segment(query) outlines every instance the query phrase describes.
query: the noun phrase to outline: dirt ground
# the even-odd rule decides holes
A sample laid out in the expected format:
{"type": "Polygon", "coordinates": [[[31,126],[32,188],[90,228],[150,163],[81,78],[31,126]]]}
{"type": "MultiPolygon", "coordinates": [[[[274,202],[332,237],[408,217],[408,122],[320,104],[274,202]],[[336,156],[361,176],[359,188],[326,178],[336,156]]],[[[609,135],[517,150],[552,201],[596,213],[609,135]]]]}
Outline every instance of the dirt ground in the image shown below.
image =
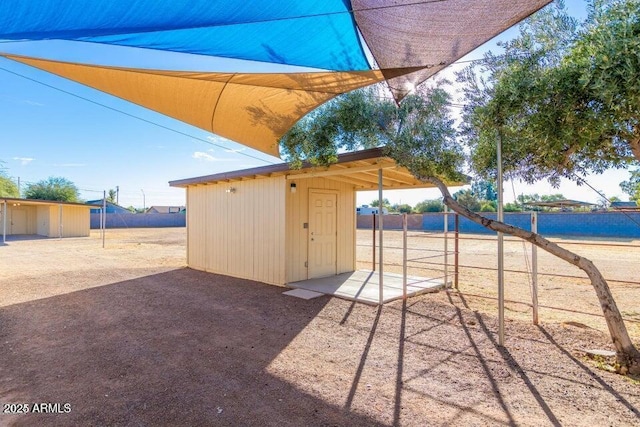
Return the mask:
{"type": "MultiPolygon", "coordinates": [[[[0,376],[0,425],[189,425],[350,426],[393,425],[414,426],[437,425],[573,425],[637,425],[640,420],[640,383],[598,368],[600,364],[584,357],[583,348],[611,348],[607,335],[594,328],[558,322],[543,314],[541,326],[535,326],[518,312],[507,311],[507,347],[496,345],[496,319],[487,298],[467,295],[482,290],[461,280],[461,292],[441,292],[392,303],[380,308],[327,297],[307,301],[282,295],[283,288],[191,270],[185,267],[185,229],[134,229],[108,231],[105,250],[96,232],[90,238],[18,240],[0,247],[0,376]],[[30,414],[7,414],[27,407],[30,414]],[[44,407],[49,413],[31,413],[44,407]]],[[[478,280],[490,289],[490,278],[478,280]]],[[[575,303],[568,308],[583,311],[575,303]]]]}
{"type": "MultiPolygon", "coordinates": [[[[542,321],[558,323],[568,322],[607,333],[607,327],[595,292],[585,274],[577,268],[543,251],[538,248],[538,285],[539,317],[542,321]],[[574,276],[580,277],[560,277],[551,275],[574,276]]],[[[555,242],[572,251],[593,261],[606,278],[631,336],[640,342],[640,240],[619,240],[615,241],[553,238],[555,242]]],[[[497,313],[497,241],[495,236],[461,234],[459,242],[459,290],[464,293],[470,308],[489,314],[497,313]]],[[[531,245],[505,236],[505,315],[513,319],[532,321],[531,261],[531,245]],[[518,273],[508,270],[518,270],[526,273],[518,273]]],[[[429,277],[444,277],[444,240],[442,234],[410,231],[408,235],[408,274],[429,277]]],[[[402,274],[402,231],[384,231],[384,256],[385,270],[402,274]]],[[[358,269],[372,269],[372,234],[370,230],[358,230],[358,269]]],[[[448,252],[448,280],[454,281],[454,248],[453,233],[449,233],[447,246],[448,252]]]]}

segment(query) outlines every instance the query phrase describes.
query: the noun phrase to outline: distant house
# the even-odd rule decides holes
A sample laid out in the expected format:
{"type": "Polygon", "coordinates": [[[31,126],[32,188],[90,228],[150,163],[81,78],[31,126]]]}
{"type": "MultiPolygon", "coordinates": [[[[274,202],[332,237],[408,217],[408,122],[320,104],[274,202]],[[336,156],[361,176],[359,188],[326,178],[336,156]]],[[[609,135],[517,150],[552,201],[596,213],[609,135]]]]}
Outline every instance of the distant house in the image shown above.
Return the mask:
{"type": "Polygon", "coordinates": [[[185,206],[155,206],[155,205],[148,208],[145,213],[150,214],[168,214],[185,213],[185,206]]]}
{"type": "Polygon", "coordinates": [[[640,210],[640,207],[638,207],[636,202],[634,201],[623,202],[621,201],[614,201],[616,202],[611,202],[610,207],[615,210],[640,210]]]}
{"type": "MultiPolygon", "coordinates": [[[[127,209],[121,206],[111,202],[106,201],[106,213],[109,214],[115,213],[120,214],[129,214],[132,212],[127,209]]],[[[98,199],[96,200],[87,201],[87,205],[88,204],[103,206],[103,199],[98,199]]],[[[101,208],[94,208],[90,210],[92,214],[99,213],[101,212],[101,208]]]]}
{"type": "MultiPolygon", "coordinates": [[[[358,207],[356,209],[356,214],[359,215],[375,215],[379,214],[378,207],[371,207],[367,205],[362,205],[364,206],[358,207]]],[[[388,209],[384,207],[383,206],[382,212],[383,210],[383,215],[387,215],[388,213],[388,209]]]]}

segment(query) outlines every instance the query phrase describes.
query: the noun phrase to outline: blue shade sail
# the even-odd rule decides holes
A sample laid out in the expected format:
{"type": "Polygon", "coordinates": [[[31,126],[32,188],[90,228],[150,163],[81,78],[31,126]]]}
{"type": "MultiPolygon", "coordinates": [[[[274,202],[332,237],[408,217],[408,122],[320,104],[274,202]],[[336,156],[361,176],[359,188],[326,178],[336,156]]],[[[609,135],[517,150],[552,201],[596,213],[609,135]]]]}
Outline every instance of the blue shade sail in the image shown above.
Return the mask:
{"type": "Polygon", "coordinates": [[[337,71],[366,70],[370,68],[358,36],[348,0],[305,1],[301,0],[174,0],[170,1],[150,0],[2,0],[0,4],[0,40],[44,40],[51,39],[74,40],[180,52],[310,67],[337,71]]]}

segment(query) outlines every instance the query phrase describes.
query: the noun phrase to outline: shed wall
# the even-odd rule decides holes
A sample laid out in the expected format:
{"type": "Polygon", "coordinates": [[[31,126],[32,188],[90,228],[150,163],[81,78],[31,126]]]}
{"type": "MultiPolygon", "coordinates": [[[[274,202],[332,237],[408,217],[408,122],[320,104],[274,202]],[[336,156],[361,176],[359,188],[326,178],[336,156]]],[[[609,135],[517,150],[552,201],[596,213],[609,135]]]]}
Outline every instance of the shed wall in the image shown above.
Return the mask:
{"type": "MultiPolygon", "coordinates": [[[[63,228],[62,237],[87,237],[90,233],[90,210],[84,207],[63,205],[62,220],[63,228]]],[[[52,222],[51,232],[50,237],[58,236],[59,211],[57,206],[52,206],[51,209],[52,213],[52,217],[56,216],[56,220],[52,222]]]]}
{"type": "Polygon", "coordinates": [[[49,206],[37,206],[37,234],[44,236],[50,236],[51,221],[50,217],[50,213],[51,207],[49,206]]]}
{"type": "MultiPolygon", "coordinates": [[[[21,211],[26,218],[26,234],[35,234],[50,237],[59,237],[59,205],[27,205],[13,206],[8,203],[7,210],[7,235],[16,234],[22,234],[11,224],[13,220],[14,211],[21,211]]],[[[63,232],[62,237],[85,237],[90,235],[90,216],[88,207],[63,205],[63,214],[62,218],[63,228],[63,232]]],[[[2,219],[0,216],[0,230],[2,226],[2,219]]]]}
{"type": "Polygon", "coordinates": [[[337,190],[338,195],[337,204],[337,274],[355,270],[356,263],[355,250],[355,218],[356,196],[354,186],[350,184],[324,178],[309,178],[307,179],[291,180],[287,181],[286,202],[286,282],[292,282],[308,279],[308,271],[305,264],[308,260],[308,229],[304,228],[304,224],[309,222],[309,189],[337,190]],[[291,193],[288,188],[291,182],[296,182],[296,193],[291,193]]]}
{"type": "Polygon", "coordinates": [[[285,195],[285,177],[280,177],[267,178],[206,185],[188,186],[187,193],[188,264],[191,268],[279,285],[285,284],[285,217],[284,213],[285,195]],[[234,193],[225,192],[231,188],[236,188],[234,193]]]}
{"type": "MultiPolygon", "coordinates": [[[[22,205],[20,206],[13,206],[9,203],[7,206],[7,235],[18,234],[37,234],[38,229],[37,220],[37,211],[35,206],[22,205]],[[20,227],[17,223],[18,212],[21,212],[21,216],[24,220],[24,222],[20,221],[20,227]],[[14,222],[17,224],[12,224],[14,222]]],[[[2,227],[1,223],[0,227],[2,227]]]]}

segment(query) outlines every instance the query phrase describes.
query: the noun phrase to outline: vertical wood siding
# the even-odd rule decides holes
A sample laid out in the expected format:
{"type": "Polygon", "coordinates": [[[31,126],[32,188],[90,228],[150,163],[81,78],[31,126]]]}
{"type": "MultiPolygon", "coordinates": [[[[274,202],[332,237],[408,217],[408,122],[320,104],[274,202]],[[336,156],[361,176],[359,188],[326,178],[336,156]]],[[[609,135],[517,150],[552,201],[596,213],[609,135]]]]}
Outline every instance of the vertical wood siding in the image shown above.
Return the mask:
{"type": "MultiPolygon", "coordinates": [[[[84,237],[89,236],[90,230],[90,209],[88,208],[77,206],[63,206],[62,213],[63,237],[84,237]]],[[[52,229],[56,229],[52,236],[58,236],[58,231],[59,217],[58,206],[51,208],[55,212],[56,220],[52,229]]]]}
{"type": "Polygon", "coordinates": [[[50,236],[50,206],[37,206],[37,234],[44,236],[50,236]]]}
{"type": "MultiPolygon", "coordinates": [[[[8,206],[8,212],[7,235],[12,233],[10,224],[12,208],[26,212],[26,234],[35,234],[50,237],[59,237],[59,205],[54,205],[26,206],[25,205],[18,207],[8,206]]],[[[62,217],[63,229],[62,237],[86,237],[90,235],[90,209],[80,206],[63,206],[63,213],[62,217]]]]}
{"type": "Polygon", "coordinates": [[[188,263],[191,268],[279,285],[285,284],[284,259],[284,231],[285,227],[284,202],[285,177],[274,177],[208,185],[189,186],[187,190],[188,197],[187,216],[188,242],[188,263]],[[229,193],[225,191],[232,187],[236,189],[235,193],[229,193]]]}
{"type": "Polygon", "coordinates": [[[307,178],[309,179],[289,180],[286,184],[286,214],[287,218],[286,225],[286,282],[293,282],[307,279],[307,268],[304,263],[308,261],[308,229],[304,228],[304,223],[309,223],[309,189],[332,189],[338,191],[337,212],[337,274],[355,270],[355,191],[352,185],[323,178],[307,178]],[[290,193],[289,186],[292,181],[296,183],[296,193],[290,193]]]}

